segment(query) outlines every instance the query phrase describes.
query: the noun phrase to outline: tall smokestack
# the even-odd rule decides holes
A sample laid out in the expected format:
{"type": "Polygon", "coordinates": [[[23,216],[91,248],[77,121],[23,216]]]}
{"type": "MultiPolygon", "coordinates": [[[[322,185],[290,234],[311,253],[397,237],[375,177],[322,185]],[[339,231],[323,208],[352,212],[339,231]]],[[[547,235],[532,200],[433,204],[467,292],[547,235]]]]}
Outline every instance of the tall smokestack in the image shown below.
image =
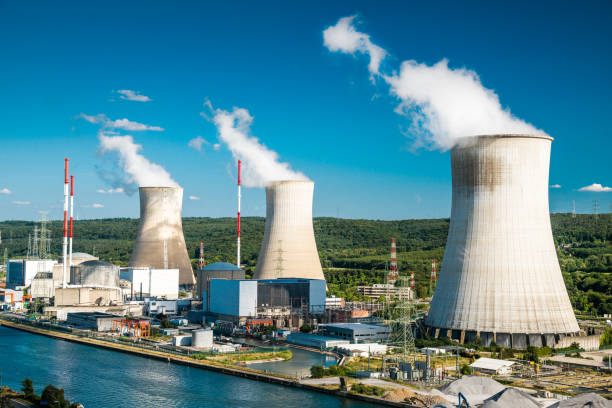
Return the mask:
{"type": "Polygon", "coordinates": [[[65,158],[65,169],[64,192],[64,211],[63,234],[63,242],[62,246],[63,256],[63,274],[62,287],[65,288],[67,287],[67,245],[68,243],[67,238],[68,204],[68,178],[69,158],[65,158]]]}
{"type": "Polygon", "coordinates": [[[200,243],[199,258],[199,265],[198,263],[199,269],[202,269],[204,266],[204,243],[202,242],[200,243]]]}
{"type": "Polygon", "coordinates": [[[266,198],[267,206],[266,221],[263,241],[253,279],[297,278],[318,279],[324,279],[315,241],[312,219],[312,208],[314,185],[313,181],[277,181],[269,184],[266,188],[266,198]]]}
{"type": "Polygon", "coordinates": [[[240,230],[241,232],[240,223],[241,201],[241,160],[238,160],[238,200],[237,223],[237,267],[240,268],[241,260],[241,253],[240,230]]]}
{"type": "Polygon", "coordinates": [[[70,218],[69,229],[70,227],[69,236],[69,258],[68,267],[72,267],[72,259],[73,249],[72,251],[73,243],[73,220],[74,198],[74,177],[72,174],[70,177],[70,218]]]}
{"type": "Polygon", "coordinates": [[[552,138],[546,136],[524,135],[495,135],[465,138],[451,150],[452,182],[452,206],[450,227],[439,279],[425,323],[436,336],[448,336],[467,343],[479,336],[485,346],[493,341],[504,347],[523,348],[530,346],[553,346],[560,336],[577,333],[579,330],[562,277],[552,236],[548,198],[548,173],[552,138]]]}
{"type": "Polygon", "coordinates": [[[183,189],[179,187],[139,187],[140,199],[140,224],[131,258],[129,263],[129,267],[143,267],[179,269],[179,285],[186,289],[191,289],[195,283],[192,267],[187,251],[183,233],[181,216],[182,206],[183,189]]]}

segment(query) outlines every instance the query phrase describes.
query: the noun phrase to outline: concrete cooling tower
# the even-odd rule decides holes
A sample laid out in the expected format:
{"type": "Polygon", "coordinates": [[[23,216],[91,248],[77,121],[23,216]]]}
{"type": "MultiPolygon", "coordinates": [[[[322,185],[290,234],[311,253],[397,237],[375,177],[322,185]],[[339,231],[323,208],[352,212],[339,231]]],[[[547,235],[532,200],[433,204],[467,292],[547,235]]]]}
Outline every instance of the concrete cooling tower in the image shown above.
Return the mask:
{"type": "Polygon", "coordinates": [[[266,200],[267,204],[266,221],[263,241],[253,279],[299,278],[312,279],[324,279],[315,241],[312,219],[312,210],[314,183],[310,181],[279,181],[269,184],[266,188],[266,200]]]}
{"type": "Polygon", "coordinates": [[[495,135],[464,138],[451,152],[452,180],[452,205],[450,227],[440,276],[426,321],[429,333],[437,337],[451,337],[466,343],[479,336],[486,346],[493,341],[505,347],[524,348],[528,346],[552,346],[563,336],[576,334],[579,330],[562,277],[552,236],[548,199],[548,176],[551,144],[553,139],[547,136],[517,135],[495,135]]]}
{"type": "Polygon", "coordinates": [[[133,252],[128,267],[149,267],[157,269],[179,269],[179,286],[189,289],[195,285],[195,281],[190,260],[187,251],[183,233],[181,216],[183,189],[172,187],[140,187],[140,224],[133,252]]]}

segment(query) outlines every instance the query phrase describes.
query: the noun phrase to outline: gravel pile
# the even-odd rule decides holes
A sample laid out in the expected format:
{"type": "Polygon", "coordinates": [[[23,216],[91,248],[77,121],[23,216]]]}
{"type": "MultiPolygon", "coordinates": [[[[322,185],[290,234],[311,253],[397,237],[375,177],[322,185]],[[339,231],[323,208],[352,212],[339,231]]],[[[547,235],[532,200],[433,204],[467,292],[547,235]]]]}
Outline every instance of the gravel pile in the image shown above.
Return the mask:
{"type": "Polygon", "coordinates": [[[525,408],[539,408],[540,406],[536,400],[528,394],[514,388],[507,388],[502,391],[485,400],[481,408],[518,408],[516,407],[525,408]]]}
{"type": "Polygon", "coordinates": [[[585,393],[567,400],[561,401],[550,406],[549,408],[612,408],[612,401],[607,400],[600,396],[594,393],[585,393]]]}
{"type": "Polygon", "coordinates": [[[463,377],[439,388],[439,390],[445,394],[458,395],[460,391],[469,400],[470,396],[484,396],[489,397],[503,391],[506,387],[491,378],[482,376],[463,376],[463,377]]]}

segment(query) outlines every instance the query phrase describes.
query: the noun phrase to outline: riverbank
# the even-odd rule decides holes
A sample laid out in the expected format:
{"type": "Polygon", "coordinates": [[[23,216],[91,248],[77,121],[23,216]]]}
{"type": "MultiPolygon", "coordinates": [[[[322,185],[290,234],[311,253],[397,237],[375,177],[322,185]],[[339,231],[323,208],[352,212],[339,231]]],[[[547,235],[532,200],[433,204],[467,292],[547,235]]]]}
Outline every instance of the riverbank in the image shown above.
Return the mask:
{"type": "Polygon", "coordinates": [[[246,367],[230,367],[209,361],[192,359],[186,356],[178,356],[161,351],[145,350],[125,344],[112,343],[97,339],[77,336],[72,334],[52,331],[26,325],[3,319],[0,315],[0,324],[6,327],[52,338],[120,352],[180,365],[202,369],[233,376],[310,391],[331,395],[342,398],[347,398],[375,404],[389,406],[405,407],[408,405],[383,400],[379,398],[326,388],[321,386],[299,383],[297,378],[278,374],[273,375],[250,369],[246,367]]]}

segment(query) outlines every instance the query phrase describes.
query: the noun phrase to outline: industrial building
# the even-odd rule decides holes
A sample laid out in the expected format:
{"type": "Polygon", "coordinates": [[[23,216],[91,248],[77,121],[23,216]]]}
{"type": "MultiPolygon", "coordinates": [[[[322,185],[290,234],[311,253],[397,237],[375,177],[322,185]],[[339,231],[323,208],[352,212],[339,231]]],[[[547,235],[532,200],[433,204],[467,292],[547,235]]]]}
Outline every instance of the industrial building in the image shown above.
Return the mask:
{"type": "Polygon", "coordinates": [[[315,334],[303,333],[292,333],[287,336],[286,341],[291,344],[294,344],[307,347],[311,347],[319,349],[326,349],[349,344],[349,340],[339,338],[335,337],[325,336],[315,334]]]}
{"type": "Polygon", "coordinates": [[[96,312],[78,312],[67,314],[66,324],[75,328],[92,330],[96,331],[105,332],[113,330],[113,320],[120,319],[121,316],[106,313],[96,312]]]}
{"type": "Polygon", "coordinates": [[[339,323],[335,324],[329,324],[321,325],[320,331],[322,327],[326,335],[348,340],[352,343],[374,343],[388,340],[391,335],[391,329],[389,326],[355,323],[339,323]]]}
{"type": "Polygon", "coordinates": [[[506,375],[512,373],[512,366],[518,363],[512,361],[482,357],[470,364],[475,373],[481,374],[492,375],[506,375]]]}
{"type": "Polygon", "coordinates": [[[195,285],[195,280],[190,260],[188,255],[183,233],[181,213],[182,207],[183,189],[179,187],[139,187],[140,199],[140,222],[136,240],[128,267],[148,267],[156,269],[179,269],[179,286],[190,291],[195,285]]]}
{"type": "Polygon", "coordinates": [[[523,135],[493,135],[462,138],[451,151],[452,183],[452,206],[449,232],[440,275],[426,321],[430,334],[437,337],[446,336],[466,343],[479,337],[486,346],[494,341],[501,346],[517,348],[552,346],[562,337],[577,334],[579,330],[561,273],[552,236],[548,198],[549,181],[548,176],[552,138],[547,136],[523,135]]]}
{"type": "Polygon", "coordinates": [[[240,280],[245,280],[245,275],[244,270],[232,264],[224,262],[217,262],[205,266],[199,269],[197,275],[197,281],[196,292],[197,296],[200,296],[204,304],[204,310],[209,310],[210,304],[210,280],[213,279],[240,280]]]}
{"type": "Polygon", "coordinates": [[[299,327],[312,316],[321,316],[325,310],[325,281],[309,279],[275,279],[253,280],[235,280],[211,279],[209,295],[210,303],[208,312],[218,315],[220,319],[229,321],[245,323],[247,318],[265,318],[273,321],[277,327],[299,327]]]}
{"type": "Polygon", "coordinates": [[[312,211],[314,183],[310,181],[277,181],[269,184],[266,188],[266,220],[263,240],[253,279],[299,278],[324,280],[323,274],[315,240],[312,219],[312,211]]]}
{"type": "Polygon", "coordinates": [[[363,295],[368,297],[377,299],[383,296],[388,300],[393,297],[402,300],[410,300],[414,298],[414,294],[410,287],[398,287],[389,283],[384,284],[374,284],[371,286],[357,286],[357,292],[363,295]]]}
{"type": "Polygon", "coordinates": [[[233,319],[257,316],[257,299],[258,285],[256,280],[236,280],[212,279],[210,282],[210,312],[220,315],[229,319],[233,319]]]}
{"type": "Polygon", "coordinates": [[[179,292],[179,269],[157,269],[149,267],[130,267],[120,269],[120,279],[130,282],[130,298],[134,299],[136,297],[141,299],[145,297],[153,297],[167,299],[177,299],[179,292]]]}
{"type": "Polygon", "coordinates": [[[54,260],[42,260],[21,259],[17,260],[8,260],[7,265],[6,288],[15,289],[19,287],[25,287],[29,286],[36,275],[41,272],[52,272],[56,261],[54,260]]]}
{"type": "Polygon", "coordinates": [[[70,283],[74,286],[80,286],[115,289],[119,288],[119,267],[108,262],[97,260],[90,260],[81,263],[70,268],[70,283]]]}

